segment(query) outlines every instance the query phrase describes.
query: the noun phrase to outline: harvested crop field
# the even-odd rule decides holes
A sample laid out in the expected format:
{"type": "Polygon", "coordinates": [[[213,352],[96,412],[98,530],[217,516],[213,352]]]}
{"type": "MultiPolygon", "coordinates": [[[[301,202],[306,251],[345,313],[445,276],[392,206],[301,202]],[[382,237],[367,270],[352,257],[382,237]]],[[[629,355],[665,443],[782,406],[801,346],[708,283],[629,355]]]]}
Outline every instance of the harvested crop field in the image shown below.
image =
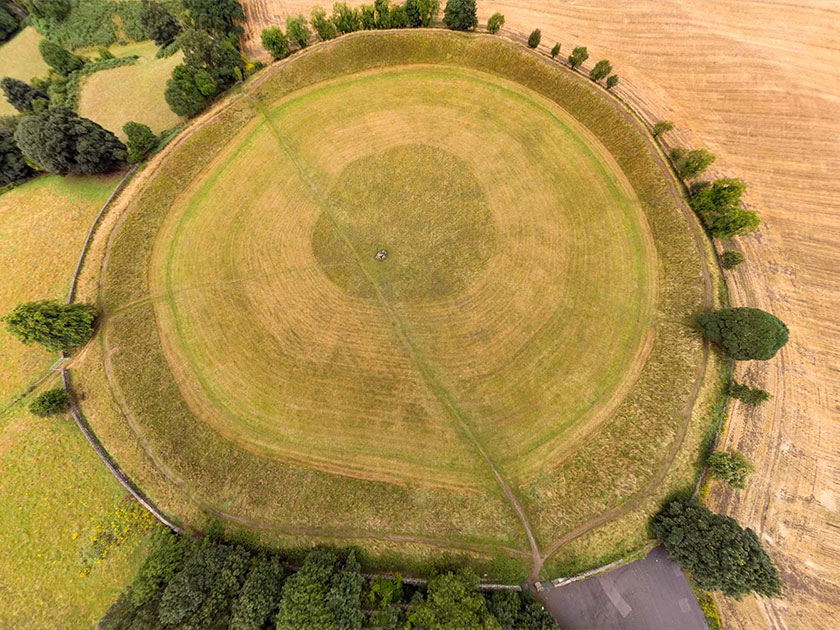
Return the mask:
{"type": "MultiPolygon", "coordinates": [[[[682,209],[670,181],[635,123],[584,82],[496,39],[415,31],[398,35],[362,33],[312,50],[274,67],[154,162],[143,185],[135,187],[104,248],[100,298],[105,314],[98,345],[77,361],[76,381],[92,425],[117,460],[165,510],[195,525],[202,510],[233,524],[290,536],[403,542],[512,558],[526,571],[537,571],[557,540],[607,511],[649,510],[646,500],[693,482],[695,456],[707,416],[692,413],[698,391],[703,404],[714,395],[715,371],[688,319],[708,303],[713,276],[695,218],[682,209]]],[[[614,537],[637,540],[645,525],[636,518],[614,537]]]]}
{"type": "MultiPolygon", "coordinates": [[[[29,82],[32,78],[45,76],[49,68],[40,55],[38,44],[42,37],[33,27],[26,27],[10,40],[0,45],[0,78],[8,76],[24,81],[29,82]]],[[[0,92],[0,115],[15,115],[17,111],[3,97],[0,92]]]]}

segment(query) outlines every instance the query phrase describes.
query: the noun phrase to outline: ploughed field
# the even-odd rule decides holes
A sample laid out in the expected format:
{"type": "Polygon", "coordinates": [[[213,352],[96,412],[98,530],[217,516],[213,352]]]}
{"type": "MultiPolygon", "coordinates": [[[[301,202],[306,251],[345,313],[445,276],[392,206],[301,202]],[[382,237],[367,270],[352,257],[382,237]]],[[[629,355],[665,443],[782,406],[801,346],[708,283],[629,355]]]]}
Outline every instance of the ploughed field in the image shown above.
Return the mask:
{"type": "MultiPolygon", "coordinates": [[[[692,219],[680,211],[641,135],[592,89],[506,44],[440,33],[414,33],[403,36],[364,34],[335,42],[280,64],[157,159],[132,188],[103,249],[99,294],[104,311],[98,352],[87,352],[79,359],[76,382],[92,425],[121,464],[163,509],[191,524],[209,516],[265,536],[369,542],[374,551],[397,541],[402,555],[428,556],[435,548],[514,558],[529,570],[533,556],[567,532],[632,497],[691,481],[691,467],[648,488],[682,444],[705,354],[687,319],[703,306],[702,256],[692,235],[692,219]],[[568,91],[571,110],[504,77],[479,71],[491,51],[506,69],[551,73],[547,89],[568,91]],[[600,106],[607,116],[591,129],[570,113],[576,107],[592,117],[600,106]],[[355,67],[329,71],[337,60],[355,59],[355,67]]],[[[645,536],[639,519],[628,527],[632,541],[645,536]]]]}

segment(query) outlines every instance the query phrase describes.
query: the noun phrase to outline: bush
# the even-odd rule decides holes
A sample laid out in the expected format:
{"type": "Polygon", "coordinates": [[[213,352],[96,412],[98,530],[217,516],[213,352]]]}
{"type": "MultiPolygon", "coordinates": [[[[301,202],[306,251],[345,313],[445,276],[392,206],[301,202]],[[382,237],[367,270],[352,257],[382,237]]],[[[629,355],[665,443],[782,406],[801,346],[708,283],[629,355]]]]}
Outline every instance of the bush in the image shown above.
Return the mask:
{"type": "Polygon", "coordinates": [[[757,407],[771,398],[770,393],[761,388],[755,388],[733,381],[730,385],[728,394],[732,397],[750,406],[757,407]]]}
{"type": "Polygon", "coordinates": [[[63,175],[68,173],[81,174],[105,173],[124,165],[126,160],[126,147],[114,134],[92,121],[81,117],[65,107],[58,107],[24,118],[15,132],[15,139],[25,157],[50,172],[63,175]]]}
{"type": "Polygon", "coordinates": [[[84,344],[93,334],[96,312],[93,306],[81,303],[65,304],[52,300],[23,303],[3,317],[8,332],[25,344],[38,343],[50,350],[59,351],[72,349],[84,344]]]}
{"type": "Polygon", "coordinates": [[[16,182],[24,180],[32,176],[34,172],[27,163],[14,137],[17,120],[12,118],[10,123],[4,123],[0,128],[0,188],[16,182]]]}
{"type": "Polygon", "coordinates": [[[405,9],[408,20],[409,27],[428,27],[433,26],[438,16],[440,5],[438,0],[406,0],[405,9]]]}
{"type": "Polygon", "coordinates": [[[333,6],[332,20],[338,32],[342,34],[345,34],[357,31],[361,29],[361,15],[359,9],[348,7],[345,2],[336,2],[333,6]]]}
{"type": "Polygon", "coordinates": [[[76,70],[80,69],[83,65],[82,59],[67,50],[58,44],[47,39],[44,39],[39,42],[39,50],[44,62],[61,74],[66,75],[76,70]]]}
{"type": "Polygon", "coordinates": [[[527,43],[528,47],[534,49],[538,47],[540,43],[541,39],[541,33],[540,29],[534,29],[529,36],[527,43]]]}
{"type": "Polygon", "coordinates": [[[670,502],[652,521],[653,534],[663,542],[671,558],[691,574],[699,587],[704,590],[719,590],[729,596],[739,599],[744,594],[755,593],[767,597],[779,597],[781,593],[781,581],[778,571],[764,550],[758,538],[751,528],[744,530],[733,518],[713,513],[699,504],[678,500],[670,502]]]}
{"type": "Polygon", "coordinates": [[[715,155],[705,149],[697,149],[688,151],[678,147],[671,150],[670,156],[677,174],[684,179],[690,179],[704,172],[715,160],[715,155]]]}
{"type": "Polygon", "coordinates": [[[599,81],[608,76],[612,70],[612,66],[608,60],[599,60],[592,69],[589,74],[590,80],[599,81]]]}
{"type": "Polygon", "coordinates": [[[261,42],[264,48],[271,54],[274,59],[282,59],[288,56],[290,52],[289,40],[280,27],[276,26],[271,26],[262,30],[261,35],[261,42]]]}
{"type": "Polygon", "coordinates": [[[787,343],[789,334],[787,326],[780,320],[771,314],[756,308],[744,307],[726,308],[713,312],[700,314],[697,318],[697,322],[705,337],[719,346],[728,356],[737,360],[768,360],[775,356],[776,352],[787,343]]]}
{"type": "Polygon", "coordinates": [[[0,5],[0,42],[5,42],[18,30],[20,23],[16,15],[9,11],[5,5],[0,5]]]}
{"type": "Polygon", "coordinates": [[[614,74],[607,77],[606,84],[606,90],[612,90],[619,82],[619,76],[614,74]]]}
{"type": "Polygon", "coordinates": [[[708,464],[712,472],[714,478],[725,482],[734,488],[739,489],[745,489],[748,477],[754,472],[754,466],[744,455],[737,451],[718,451],[711,454],[708,459],[708,464]]]}
{"type": "Polygon", "coordinates": [[[476,5],[475,0],[447,0],[444,12],[444,23],[449,29],[465,31],[475,28],[478,23],[476,5]]]}
{"type": "Polygon", "coordinates": [[[576,47],[573,51],[568,58],[568,62],[573,69],[577,68],[588,59],[589,55],[586,47],[576,47]]]}
{"type": "Polygon", "coordinates": [[[300,48],[305,48],[311,38],[311,32],[307,25],[307,22],[303,15],[299,15],[296,17],[288,17],[286,21],[286,30],[288,38],[300,48]]]}
{"type": "Polygon", "coordinates": [[[62,388],[55,388],[42,393],[31,402],[29,406],[29,411],[33,414],[40,417],[46,417],[67,412],[70,406],[70,395],[62,388]]]}
{"type": "Polygon", "coordinates": [[[558,41],[552,48],[550,52],[552,59],[556,58],[559,53],[561,49],[561,45],[558,41]]]}
{"type": "Polygon", "coordinates": [[[325,10],[321,6],[316,6],[311,10],[310,20],[313,27],[320,38],[325,41],[333,39],[339,35],[336,28],[332,21],[327,18],[325,10]]]}
{"type": "Polygon", "coordinates": [[[757,229],[760,220],[755,212],[741,207],[740,202],[741,197],[746,187],[740,179],[723,178],[715,181],[711,184],[703,183],[692,187],[692,194],[691,205],[704,222],[713,236],[723,238],[745,235],[757,229]]]}
{"type": "Polygon", "coordinates": [[[674,123],[670,121],[666,121],[658,121],[653,125],[652,134],[656,139],[663,134],[673,129],[674,127],[674,123]]]}
{"type": "Polygon", "coordinates": [[[161,4],[152,0],[142,0],[140,16],[140,23],[146,34],[146,36],[153,40],[157,46],[165,46],[174,41],[180,32],[181,28],[176,18],[161,4]]]}
{"type": "Polygon", "coordinates": [[[144,157],[156,147],[158,143],[158,138],[147,125],[131,121],[124,124],[123,129],[128,141],[128,160],[133,163],[141,161],[144,157]]]}
{"type": "Polygon", "coordinates": [[[496,34],[504,26],[505,20],[504,15],[497,12],[492,15],[489,19],[487,24],[487,28],[488,32],[492,34],[496,34]]]}
{"type": "Polygon", "coordinates": [[[720,256],[722,268],[729,270],[734,268],[744,262],[744,256],[739,252],[732,250],[724,250],[720,256]]]}

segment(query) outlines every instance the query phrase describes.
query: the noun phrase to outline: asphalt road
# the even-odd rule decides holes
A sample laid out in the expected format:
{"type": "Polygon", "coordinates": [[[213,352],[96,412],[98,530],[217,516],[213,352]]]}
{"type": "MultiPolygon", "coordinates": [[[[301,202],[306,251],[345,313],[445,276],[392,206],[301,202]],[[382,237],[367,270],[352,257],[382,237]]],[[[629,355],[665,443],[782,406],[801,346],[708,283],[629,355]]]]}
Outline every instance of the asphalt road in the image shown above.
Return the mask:
{"type": "Polygon", "coordinates": [[[709,630],[704,616],[682,570],[670,560],[664,547],[657,547],[643,559],[591,578],[542,591],[538,596],[563,630],[709,630]]]}

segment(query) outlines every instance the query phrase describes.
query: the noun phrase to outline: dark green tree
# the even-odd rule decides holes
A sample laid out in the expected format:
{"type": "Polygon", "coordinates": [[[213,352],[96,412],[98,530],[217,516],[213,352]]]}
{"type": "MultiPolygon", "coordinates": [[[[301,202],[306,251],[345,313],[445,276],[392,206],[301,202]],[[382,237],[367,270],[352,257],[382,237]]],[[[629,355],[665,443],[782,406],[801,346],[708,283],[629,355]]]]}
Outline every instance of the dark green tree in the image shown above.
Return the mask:
{"type": "Polygon", "coordinates": [[[409,615],[413,625],[430,630],[448,630],[456,628],[460,630],[501,630],[501,625],[489,611],[485,599],[478,591],[479,579],[470,569],[457,573],[450,572],[433,577],[429,582],[425,601],[416,605],[409,615]]]}
{"type": "Polygon", "coordinates": [[[652,130],[652,135],[656,138],[673,129],[674,127],[674,122],[662,120],[655,123],[652,130]]]}
{"type": "Polygon", "coordinates": [[[310,15],[310,22],[321,40],[325,41],[336,38],[338,35],[336,27],[331,20],[327,17],[326,12],[321,6],[314,6],[310,15]]]}
{"type": "Polygon", "coordinates": [[[15,132],[15,140],[26,158],[49,172],[64,175],[69,174],[94,174],[108,172],[126,164],[126,147],[115,135],[89,119],[80,117],[68,108],[58,107],[22,119],[15,132]]]}
{"type": "Polygon", "coordinates": [[[502,630],[559,630],[557,625],[551,616],[540,603],[515,591],[509,590],[499,590],[492,593],[488,599],[488,609],[501,626],[502,630]]]}
{"type": "Polygon", "coordinates": [[[705,149],[698,149],[687,151],[679,146],[670,151],[670,156],[677,174],[684,179],[689,179],[701,174],[715,161],[715,155],[705,149]]]}
{"type": "Polygon", "coordinates": [[[184,63],[191,67],[204,70],[212,76],[217,86],[217,92],[225,89],[238,80],[244,67],[244,63],[238,51],[225,39],[215,39],[206,32],[188,28],[179,39],[184,56],[184,63]]]}
{"type": "Polygon", "coordinates": [[[224,610],[230,601],[239,591],[247,575],[251,562],[250,554],[242,548],[234,545],[215,544],[210,543],[203,546],[186,560],[183,567],[168,583],[162,594],[158,609],[159,620],[163,626],[181,626],[187,628],[208,628],[215,616],[224,610]]]}
{"type": "Polygon", "coordinates": [[[789,332],[787,326],[780,320],[771,314],[759,309],[748,307],[735,307],[702,314],[697,317],[697,322],[704,336],[717,345],[730,357],[737,360],[769,360],[787,343],[789,332]]]}
{"type": "Polygon", "coordinates": [[[243,585],[238,598],[234,604],[230,623],[229,630],[262,630],[276,611],[279,604],[282,588],[287,572],[282,562],[277,556],[267,555],[258,559],[249,573],[243,585]]]}
{"type": "Polygon", "coordinates": [[[62,388],[56,388],[44,392],[34,399],[29,406],[29,411],[36,416],[45,417],[65,413],[70,408],[70,395],[62,388]]]}
{"type": "Polygon", "coordinates": [[[429,27],[433,26],[437,18],[439,12],[440,6],[439,0],[406,0],[405,7],[410,27],[429,27]]]}
{"type": "Polygon", "coordinates": [[[132,163],[139,162],[158,145],[158,138],[147,125],[131,121],[124,124],[122,129],[127,138],[128,144],[128,161],[132,163]]]}
{"type": "Polygon", "coordinates": [[[720,257],[723,268],[728,270],[736,267],[740,264],[744,262],[744,257],[740,252],[733,250],[726,250],[721,253],[720,257]]]}
{"type": "Polygon", "coordinates": [[[312,34],[303,15],[299,15],[296,17],[288,17],[286,21],[286,31],[288,38],[300,48],[305,48],[311,38],[312,34]]]}
{"type": "Polygon", "coordinates": [[[74,71],[79,69],[84,65],[82,59],[71,53],[60,45],[47,39],[42,39],[39,43],[39,51],[45,63],[64,76],[74,71]]]}
{"type": "Polygon", "coordinates": [[[264,48],[271,54],[274,59],[282,59],[287,57],[290,53],[289,39],[283,32],[279,26],[271,26],[262,30],[261,35],[261,42],[264,48]]]}
{"type": "Polygon", "coordinates": [[[3,42],[9,39],[18,29],[20,25],[20,22],[16,15],[9,11],[5,5],[0,5],[0,42],[3,42]]]}
{"type": "Polygon", "coordinates": [[[181,30],[180,25],[175,17],[161,4],[153,0],[142,0],[139,17],[142,28],[148,37],[154,41],[156,45],[163,46],[167,45],[175,40],[181,30]]]}
{"type": "Polygon", "coordinates": [[[333,6],[332,20],[335,25],[338,33],[345,34],[357,31],[361,29],[361,15],[358,9],[349,7],[345,2],[336,2],[333,6]]]}
{"type": "Polygon", "coordinates": [[[196,29],[206,31],[222,36],[232,33],[239,36],[243,29],[238,24],[245,19],[245,14],[238,0],[182,0],[196,29]]]}
{"type": "Polygon", "coordinates": [[[738,451],[717,451],[710,455],[707,462],[712,472],[714,478],[725,482],[734,488],[739,489],[745,489],[749,477],[754,471],[754,466],[743,454],[738,451]]]}
{"type": "Polygon", "coordinates": [[[186,561],[197,549],[196,543],[188,537],[179,536],[166,529],[160,529],[154,535],[154,544],[153,549],[146,558],[137,573],[131,585],[131,601],[134,607],[139,607],[149,602],[155,601],[162,591],[176,574],[181,571],[186,561]]]}
{"type": "Polygon", "coordinates": [[[53,22],[62,22],[69,14],[71,7],[70,0],[25,0],[24,4],[29,13],[36,18],[42,19],[53,22]]]}
{"type": "Polygon", "coordinates": [[[612,66],[608,60],[599,60],[592,69],[589,74],[590,80],[599,81],[608,76],[612,71],[612,66]]]}
{"type": "Polygon", "coordinates": [[[405,6],[400,4],[391,5],[389,12],[389,16],[390,28],[394,29],[407,28],[410,26],[408,16],[405,9],[405,6]]]}
{"type": "Polygon", "coordinates": [[[475,0],[447,0],[444,11],[444,23],[449,29],[456,30],[466,31],[477,27],[478,22],[477,17],[477,12],[475,0]]]}
{"type": "Polygon", "coordinates": [[[361,594],[363,579],[358,572],[358,566],[352,553],[342,570],[336,570],[336,556],[325,549],[315,549],[308,554],[300,571],[287,579],[283,587],[276,622],[277,630],[320,630],[324,628],[340,628],[348,630],[359,630],[362,626],[364,616],[361,610],[361,594]]]}
{"type": "Polygon", "coordinates": [[[181,64],[173,69],[172,76],[167,82],[164,94],[167,103],[172,111],[180,116],[189,117],[193,116],[204,109],[207,105],[208,101],[218,90],[216,83],[210,73],[205,70],[181,64]]]}
{"type": "Polygon", "coordinates": [[[504,15],[497,12],[492,15],[488,20],[487,27],[488,32],[492,34],[497,34],[504,25],[505,21],[504,15]]]}
{"type": "Polygon", "coordinates": [[[361,28],[365,30],[372,30],[376,28],[376,13],[373,5],[362,5],[360,8],[360,18],[361,28]]]}
{"type": "Polygon", "coordinates": [[[391,9],[389,0],[374,0],[374,9],[376,17],[376,28],[381,29],[387,29],[391,28],[391,19],[390,15],[391,9]]]}
{"type": "Polygon", "coordinates": [[[0,127],[0,187],[6,186],[12,183],[24,180],[32,176],[34,172],[27,163],[14,137],[18,120],[10,117],[10,120],[4,120],[0,127]]]}
{"type": "Polygon", "coordinates": [[[588,51],[586,47],[575,47],[568,58],[568,62],[573,69],[577,68],[589,58],[588,51]]]}
{"type": "Polygon", "coordinates": [[[760,220],[756,212],[741,207],[740,200],[746,186],[740,179],[724,178],[716,180],[711,184],[703,183],[701,185],[692,187],[693,196],[691,200],[691,206],[700,216],[713,236],[721,238],[726,238],[748,234],[758,228],[760,220]]]}
{"type": "Polygon", "coordinates": [[[753,593],[767,597],[780,597],[782,589],[781,581],[778,571],[764,550],[753,529],[744,529],[732,518],[712,512],[697,503],[675,500],[670,503],[653,519],[652,528],[653,534],[663,542],[671,558],[690,574],[701,589],[709,591],[721,590],[725,595],[739,599],[743,595],[753,593]]]}
{"type": "Polygon", "coordinates": [[[618,75],[613,74],[608,76],[606,82],[606,89],[611,90],[618,84],[619,80],[618,75]]]}
{"type": "Polygon", "coordinates": [[[57,351],[69,350],[83,345],[93,334],[96,311],[93,306],[81,303],[64,304],[54,300],[45,300],[21,304],[3,317],[7,331],[25,344],[38,343],[50,350],[57,351]]]}
{"type": "Polygon", "coordinates": [[[558,41],[552,48],[550,52],[552,59],[556,58],[559,53],[561,49],[561,45],[558,41]]]}
{"type": "Polygon", "coordinates": [[[750,386],[732,381],[728,392],[730,396],[750,406],[756,407],[759,406],[771,398],[770,393],[761,388],[750,386]]]}
{"type": "Polygon", "coordinates": [[[538,47],[541,41],[541,33],[540,29],[534,29],[529,36],[527,42],[528,47],[534,49],[538,47]]]}

